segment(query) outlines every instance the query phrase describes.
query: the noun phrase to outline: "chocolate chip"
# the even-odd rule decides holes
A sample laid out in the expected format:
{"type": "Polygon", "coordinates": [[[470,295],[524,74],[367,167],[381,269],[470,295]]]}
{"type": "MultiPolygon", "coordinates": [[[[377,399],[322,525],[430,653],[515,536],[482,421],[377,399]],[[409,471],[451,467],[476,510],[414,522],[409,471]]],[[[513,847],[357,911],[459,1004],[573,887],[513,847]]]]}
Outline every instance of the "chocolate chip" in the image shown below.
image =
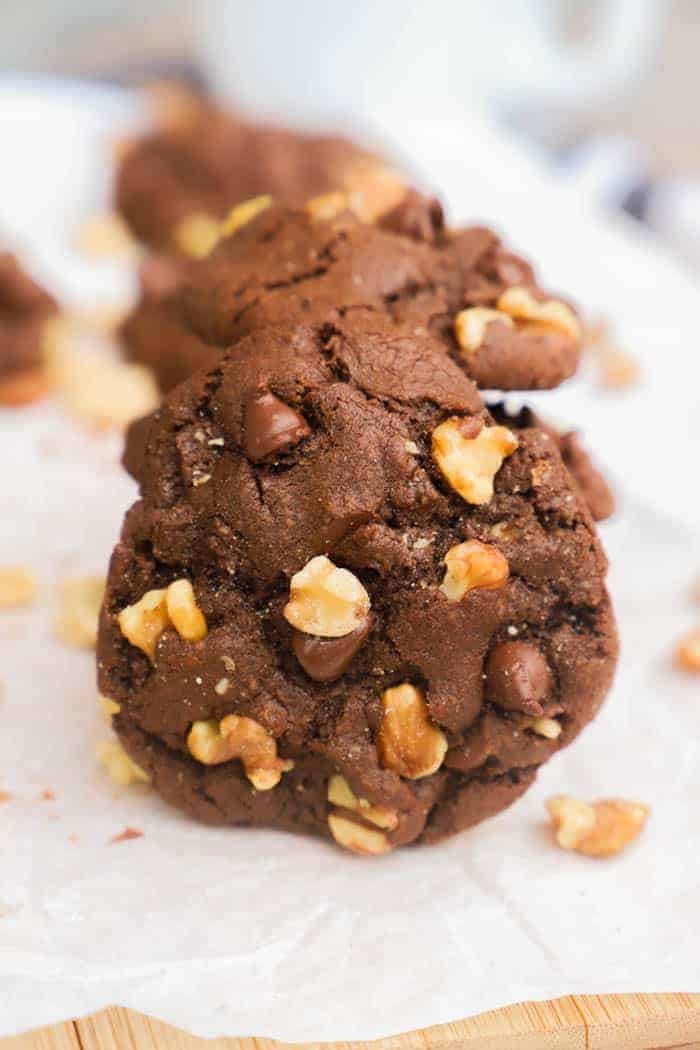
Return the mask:
{"type": "Polygon", "coordinates": [[[247,403],[244,415],[244,434],[243,443],[246,454],[253,462],[259,462],[267,456],[295,445],[310,434],[310,429],[304,418],[294,409],[268,391],[257,395],[247,403]]]}
{"type": "Polygon", "coordinates": [[[307,635],[295,630],[292,645],[298,661],[309,676],[316,681],[325,682],[337,680],[345,671],[369,634],[375,618],[370,614],[362,624],[351,633],[342,637],[328,639],[307,635]]]}
{"type": "Polygon", "coordinates": [[[413,190],[409,190],[401,203],[382,218],[378,225],[382,228],[426,243],[434,243],[444,230],[444,214],[440,202],[434,197],[426,197],[413,190]]]}
{"type": "Polygon", "coordinates": [[[543,712],[541,702],[547,698],[552,689],[553,681],[551,671],[543,654],[536,646],[525,642],[509,642],[498,646],[491,652],[487,667],[487,698],[498,706],[507,710],[520,711],[531,715],[540,716],[543,712]]]}

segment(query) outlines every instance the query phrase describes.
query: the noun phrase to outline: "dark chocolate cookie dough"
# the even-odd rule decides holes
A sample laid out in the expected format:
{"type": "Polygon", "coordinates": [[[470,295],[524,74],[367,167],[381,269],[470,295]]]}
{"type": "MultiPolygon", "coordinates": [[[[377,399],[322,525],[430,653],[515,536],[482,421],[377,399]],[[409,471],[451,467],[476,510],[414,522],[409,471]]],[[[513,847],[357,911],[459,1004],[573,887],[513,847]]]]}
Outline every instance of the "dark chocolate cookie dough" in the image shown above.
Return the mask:
{"type": "Polygon", "coordinates": [[[42,356],[42,333],[45,321],[58,310],[55,300],[24,272],[12,254],[0,252],[0,404],[20,405],[34,400],[45,391],[42,356]]]}
{"type": "Polygon", "coordinates": [[[235,203],[263,193],[289,203],[302,203],[306,198],[342,186],[348,174],[358,165],[374,161],[369,154],[345,139],[334,136],[300,134],[283,129],[249,124],[195,96],[189,99],[181,119],[161,126],[130,145],[119,167],[116,186],[116,205],[136,236],[151,247],[176,251],[178,224],[195,214],[221,220],[235,203]]]}
{"type": "Polygon", "coordinates": [[[431,333],[478,387],[505,390],[552,388],[571,375],[578,365],[580,340],[577,316],[566,303],[548,297],[537,284],[531,265],[507,250],[492,231],[479,227],[446,230],[438,202],[402,189],[403,200],[374,223],[362,222],[342,206],[343,194],[328,195],[339,200],[335,213],[327,198],[295,211],[272,204],[220,241],[209,257],[182,266],[180,286],[162,297],[145,297],[122,329],[127,356],[153,367],[164,390],[190,375],[195,366],[209,366],[213,356],[243,336],[269,324],[337,321],[359,310],[379,314],[420,334],[431,333]]]}
{"type": "Polygon", "coordinates": [[[295,322],[255,329],[165,398],[159,411],[135,429],[127,461],[141,485],[141,499],[129,510],[111,565],[98,642],[99,690],[120,705],[113,724],[129,756],[146,770],[163,798],[204,821],[276,826],[323,835],[350,849],[375,855],[410,842],[432,843],[498,812],[526,791],[541,764],[573,739],[598,710],[611,681],[617,649],[614,621],[604,582],[606,563],[589,513],[548,433],[530,425],[505,426],[484,408],[476,387],[436,337],[390,320],[383,311],[352,310],[314,326],[295,322]]]}

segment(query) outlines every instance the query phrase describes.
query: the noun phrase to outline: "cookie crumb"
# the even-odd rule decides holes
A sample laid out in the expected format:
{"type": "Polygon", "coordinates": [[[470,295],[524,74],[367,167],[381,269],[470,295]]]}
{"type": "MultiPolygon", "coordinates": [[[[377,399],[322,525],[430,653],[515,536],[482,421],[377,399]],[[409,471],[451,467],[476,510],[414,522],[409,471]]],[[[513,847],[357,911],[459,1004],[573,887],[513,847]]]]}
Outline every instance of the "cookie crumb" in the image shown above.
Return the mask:
{"type": "Polygon", "coordinates": [[[144,832],[130,826],[126,826],[123,831],[109,840],[110,844],[114,844],[140,838],[143,837],[144,832]]]}
{"type": "Polygon", "coordinates": [[[100,576],[83,576],[64,580],[61,589],[61,610],[55,625],[57,636],[66,644],[81,647],[94,647],[96,643],[99,614],[105,587],[105,578],[100,576]]]}
{"type": "Polygon", "coordinates": [[[0,608],[6,608],[23,606],[31,604],[36,594],[36,582],[32,573],[27,569],[20,567],[0,568],[0,608]]]}
{"type": "Polygon", "coordinates": [[[637,384],[641,371],[640,364],[637,357],[618,346],[613,336],[610,323],[604,319],[599,318],[586,323],[584,327],[584,345],[594,360],[596,366],[598,383],[603,389],[622,392],[637,384]]]}
{"type": "Polygon", "coordinates": [[[53,790],[46,788],[48,789],[44,789],[40,792],[39,799],[42,801],[55,801],[56,796],[53,790]]]}
{"type": "Polygon", "coordinates": [[[557,843],[563,849],[572,850],[593,858],[609,858],[618,854],[635,841],[645,826],[650,812],[649,807],[642,803],[618,799],[603,799],[590,804],[568,795],[559,795],[549,799],[546,804],[557,843]]]}
{"type": "Polygon", "coordinates": [[[108,336],[113,336],[128,315],[129,311],[125,306],[103,304],[74,310],[70,313],[70,319],[79,327],[108,336]]]}
{"type": "Polygon", "coordinates": [[[132,256],[138,252],[138,244],[131,235],[124,221],[115,212],[89,217],[79,229],[77,237],[77,246],[81,253],[93,258],[123,258],[132,256]]]}
{"type": "Polygon", "coordinates": [[[111,723],[112,717],[120,713],[121,707],[119,703],[108,697],[98,694],[98,701],[103,715],[106,720],[111,723]]]}
{"type": "Polygon", "coordinates": [[[639,361],[635,356],[616,348],[610,348],[602,356],[599,367],[599,383],[604,389],[612,391],[625,391],[636,385],[639,379],[641,371],[639,361]]]}
{"type": "Polygon", "coordinates": [[[30,368],[14,373],[0,380],[0,405],[10,408],[19,408],[33,403],[42,399],[48,393],[48,387],[45,375],[42,368],[30,368]]]}
{"type": "Polygon", "coordinates": [[[13,797],[12,793],[5,790],[0,790],[0,804],[8,803],[13,797]]]}
{"type": "Polygon", "coordinates": [[[684,636],[679,643],[676,649],[675,658],[676,665],[682,670],[700,674],[700,626],[693,629],[684,636]]]}
{"type": "Polygon", "coordinates": [[[47,366],[50,384],[62,399],[68,410],[84,422],[101,429],[116,427],[124,428],[135,419],[148,414],[157,406],[159,398],[154,377],[150,369],[143,365],[122,362],[105,353],[89,352],[77,348],[69,333],[60,333],[46,344],[47,366]]]}
{"type": "Polygon", "coordinates": [[[185,216],[177,225],[173,234],[176,245],[184,255],[197,259],[206,258],[219,240],[221,225],[215,216],[202,212],[198,212],[185,216]]]}
{"type": "Polygon", "coordinates": [[[105,768],[111,780],[119,786],[126,787],[133,783],[150,783],[150,776],[129,757],[116,739],[98,743],[97,752],[97,759],[105,768]]]}

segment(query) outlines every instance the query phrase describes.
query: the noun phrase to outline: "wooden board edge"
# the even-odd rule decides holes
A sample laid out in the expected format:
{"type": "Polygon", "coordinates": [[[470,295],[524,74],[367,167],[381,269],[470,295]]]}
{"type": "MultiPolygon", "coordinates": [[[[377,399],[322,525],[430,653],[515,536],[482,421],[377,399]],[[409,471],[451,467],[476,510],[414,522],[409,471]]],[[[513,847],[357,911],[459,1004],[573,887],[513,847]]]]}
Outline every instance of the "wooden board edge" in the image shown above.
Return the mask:
{"type": "Polygon", "coordinates": [[[287,1044],[268,1039],[250,1038],[230,1038],[200,1039],[155,1019],[121,1007],[111,1007],[84,1018],[0,1040],[0,1050],[677,1050],[700,1046],[700,994],[681,993],[649,995],[568,996],[549,1001],[519,1003],[456,1022],[422,1029],[370,1042],[347,1042],[287,1044]]]}

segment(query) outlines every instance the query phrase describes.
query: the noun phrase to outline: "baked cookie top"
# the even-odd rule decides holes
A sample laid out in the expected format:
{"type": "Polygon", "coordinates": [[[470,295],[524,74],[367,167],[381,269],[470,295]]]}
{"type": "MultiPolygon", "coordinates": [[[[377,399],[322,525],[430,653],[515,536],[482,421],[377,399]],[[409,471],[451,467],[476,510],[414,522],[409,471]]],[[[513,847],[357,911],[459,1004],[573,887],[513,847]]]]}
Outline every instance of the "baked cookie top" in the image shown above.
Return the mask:
{"type": "Polygon", "coordinates": [[[347,139],[335,136],[301,134],[280,128],[249,124],[201,99],[189,95],[179,118],[146,134],[129,145],[117,171],[115,194],[117,207],[138,239],[155,248],[178,251],[178,225],[192,216],[205,216],[219,221],[235,203],[258,194],[270,194],[287,203],[302,203],[306,198],[341,186],[349,170],[374,158],[347,139]]]}
{"type": "Polygon", "coordinates": [[[497,811],[526,789],[542,762],[573,739],[600,706],[612,676],[616,653],[615,627],[604,582],[606,563],[589,514],[550,436],[535,427],[506,426],[485,409],[476,387],[438,339],[364,308],[315,325],[293,323],[255,328],[220,356],[215,366],[180,385],[133,434],[126,462],[141,484],[141,499],[129,513],[111,566],[98,650],[101,691],[121,706],[114,724],[131,756],[146,768],[165,797],[202,819],[273,824],[321,832],[354,849],[355,826],[372,831],[370,853],[415,840],[434,841],[497,811]]]}
{"type": "Polygon", "coordinates": [[[552,388],[574,373],[579,360],[580,334],[575,312],[564,302],[549,296],[538,285],[531,265],[505,248],[493,231],[480,227],[451,230],[444,228],[441,208],[435,200],[404,189],[402,202],[372,223],[362,221],[342,205],[347,195],[331,195],[298,211],[271,204],[221,238],[209,257],[184,265],[178,289],[157,301],[145,298],[123,330],[129,356],[153,364],[164,386],[187,375],[193,363],[193,340],[202,347],[202,364],[208,365],[211,348],[223,349],[243,336],[271,324],[310,323],[339,320],[359,311],[380,315],[415,332],[433,335],[466,375],[483,388],[519,390],[552,388]],[[172,336],[158,344],[157,325],[166,325],[172,336]]]}

